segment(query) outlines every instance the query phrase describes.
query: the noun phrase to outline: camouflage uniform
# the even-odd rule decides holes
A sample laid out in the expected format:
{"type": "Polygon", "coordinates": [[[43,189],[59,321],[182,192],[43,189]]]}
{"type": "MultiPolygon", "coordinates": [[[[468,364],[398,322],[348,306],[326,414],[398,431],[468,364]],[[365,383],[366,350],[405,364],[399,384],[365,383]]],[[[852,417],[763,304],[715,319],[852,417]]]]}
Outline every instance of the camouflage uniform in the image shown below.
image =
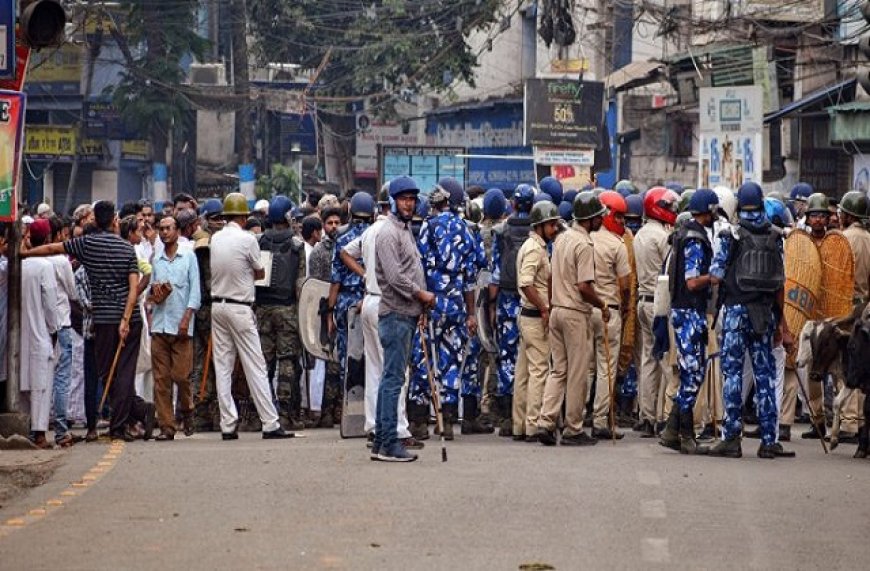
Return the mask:
{"type": "MultiPolygon", "coordinates": [[[[480,369],[482,358],[482,347],[478,335],[469,337],[467,344],[467,350],[464,356],[464,367],[461,380],[461,397],[471,396],[480,398],[482,392],[481,388],[480,369]]],[[[476,283],[479,272],[487,268],[487,259],[483,239],[478,225],[469,225],[470,233],[474,241],[473,253],[474,257],[474,283],[476,283]]],[[[484,295],[484,292],[479,292],[479,295],[484,295]]]]}
{"type": "MultiPolygon", "coordinates": [[[[754,333],[747,304],[729,304],[726,297],[723,313],[720,351],[721,355],[721,367],[724,378],[723,398],[725,407],[725,415],[723,425],[723,439],[732,439],[740,436],[742,431],[742,387],[745,353],[749,351],[753,371],[755,375],[756,405],[762,444],[773,445],[776,440],[778,420],[775,391],[776,367],[773,351],[773,338],[778,322],[771,303],[770,316],[767,320],[766,329],[762,335],[754,333]]],[[[725,278],[729,256],[734,245],[733,235],[726,232],[719,236],[719,248],[713,262],[711,274],[721,279],[725,278]]]]}
{"type": "Polygon", "coordinates": [[[261,247],[268,250],[267,244],[271,242],[273,255],[278,255],[276,249],[291,239],[298,258],[295,271],[296,280],[294,284],[280,284],[284,291],[276,296],[273,288],[257,286],[256,309],[257,326],[262,349],[268,370],[275,373],[275,389],[279,419],[285,428],[302,429],[298,424],[299,408],[301,404],[301,393],[299,383],[301,372],[298,363],[302,352],[299,331],[297,296],[306,272],[306,265],[303,242],[292,236],[290,229],[280,230],[269,229],[260,239],[261,247]]]}
{"type": "MultiPolygon", "coordinates": [[[[497,366],[498,375],[496,393],[497,397],[511,396],[513,392],[513,382],[519,344],[519,334],[518,318],[521,307],[521,300],[519,292],[500,290],[497,298],[496,317],[496,326],[498,334],[499,353],[497,366]]],[[[500,276],[501,254],[500,241],[494,240],[492,254],[492,283],[498,285],[500,276]]]]}
{"type": "MultiPolygon", "coordinates": [[[[339,362],[339,380],[340,386],[344,386],[344,377],[346,373],[347,363],[348,323],[348,311],[354,306],[361,303],[365,293],[365,286],[364,279],[349,269],[341,260],[340,256],[334,256],[332,261],[330,281],[334,284],[340,284],[340,288],[333,311],[333,316],[336,327],[336,339],[339,362]]],[[[354,222],[338,235],[335,245],[335,251],[339,252],[351,242],[360,236],[371,225],[367,222],[354,222]]],[[[361,257],[357,262],[362,263],[361,257]]]]}
{"type": "MultiPolygon", "coordinates": [[[[680,386],[674,398],[674,403],[681,413],[689,413],[693,411],[699,389],[703,381],[706,356],[707,321],[705,313],[696,309],[674,308],[671,312],[671,318],[678,355],[680,386]]],[[[710,257],[705,255],[704,246],[700,241],[690,239],[685,243],[683,256],[685,268],[685,279],[696,278],[709,272],[710,257]]]]}
{"type": "MultiPolygon", "coordinates": [[[[488,422],[493,408],[498,379],[497,366],[492,354],[487,351],[481,351],[478,361],[477,368],[479,378],[478,383],[481,387],[482,391],[481,406],[483,422],[488,422]]],[[[490,219],[485,219],[478,227],[480,236],[484,250],[484,258],[485,268],[489,270],[492,253],[494,230],[494,222],[490,219]]],[[[488,296],[488,292],[486,288],[481,291],[481,295],[488,296]]]]}
{"type": "MultiPolygon", "coordinates": [[[[460,368],[465,351],[468,334],[465,323],[467,317],[464,294],[474,289],[477,272],[477,243],[464,221],[452,211],[444,211],[428,219],[422,226],[418,244],[427,280],[427,289],[435,294],[436,302],[431,314],[435,338],[430,340],[430,354],[437,360],[443,392],[442,399],[445,406],[458,404],[460,385],[460,368]]],[[[412,372],[408,398],[418,404],[427,404],[429,400],[429,389],[427,371],[423,356],[422,346],[416,342],[412,351],[412,372]]]]}
{"type": "MultiPolygon", "coordinates": [[[[322,406],[322,416],[329,415],[334,421],[340,419],[341,397],[340,376],[341,372],[339,363],[334,361],[327,361],[322,406]]],[[[332,266],[335,250],[335,240],[324,234],[321,241],[313,249],[308,259],[309,276],[327,282],[331,282],[332,266]]]]}

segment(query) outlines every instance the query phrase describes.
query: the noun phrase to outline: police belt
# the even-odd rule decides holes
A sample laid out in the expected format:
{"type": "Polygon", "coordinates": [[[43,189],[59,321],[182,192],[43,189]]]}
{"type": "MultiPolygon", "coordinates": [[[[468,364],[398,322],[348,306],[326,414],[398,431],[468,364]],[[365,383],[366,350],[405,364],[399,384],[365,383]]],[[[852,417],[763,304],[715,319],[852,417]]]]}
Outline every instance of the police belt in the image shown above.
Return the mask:
{"type": "Polygon", "coordinates": [[[643,302],[650,303],[654,303],[654,296],[652,295],[638,295],[638,301],[643,302]]]}
{"type": "Polygon", "coordinates": [[[524,317],[537,318],[541,318],[541,311],[538,309],[534,309],[522,307],[520,313],[520,315],[524,317]]]}
{"type": "Polygon", "coordinates": [[[242,305],[246,306],[250,308],[255,304],[252,302],[241,301],[227,298],[217,297],[212,297],[212,303],[226,303],[233,304],[242,305]]]}

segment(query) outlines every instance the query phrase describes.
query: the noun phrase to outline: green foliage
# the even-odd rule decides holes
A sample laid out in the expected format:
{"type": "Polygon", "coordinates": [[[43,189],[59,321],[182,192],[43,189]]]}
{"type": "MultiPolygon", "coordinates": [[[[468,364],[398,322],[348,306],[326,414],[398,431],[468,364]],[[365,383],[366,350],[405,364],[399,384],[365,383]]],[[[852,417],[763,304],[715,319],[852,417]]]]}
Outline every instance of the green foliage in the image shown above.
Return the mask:
{"type": "Polygon", "coordinates": [[[277,195],[282,194],[295,200],[298,204],[301,199],[301,186],[297,171],[294,168],[278,163],[272,165],[270,175],[260,175],[257,180],[255,188],[255,194],[257,199],[264,199],[268,200],[277,195]]]}
{"type": "Polygon", "coordinates": [[[186,78],[181,65],[182,58],[189,56],[201,57],[209,43],[195,33],[197,0],[174,0],[170,2],[156,2],[152,0],[122,0],[120,4],[125,13],[124,37],[133,61],[127,62],[118,85],[110,90],[114,102],[128,126],[144,133],[153,133],[156,128],[167,134],[170,126],[181,119],[182,115],[189,107],[187,101],[177,88],[186,78]]]}
{"type": "Polygon", "coordinates": [[[384,92],[395,93],[402,89],[420,91],[423,87],[444,88],[457,78],[473,85],[476,57],[465,39],[471,32],[487,28],[498,18],[499,0],[383,0],[349,3],[343,0],[248,0],[250,30],[254,38],[256,52],[261,61],[298,63],[307,68],[317,68],[329,48],[333,48],[330,60],[320,76],[315,90],[318,95],[361,96],[384,92]]]}

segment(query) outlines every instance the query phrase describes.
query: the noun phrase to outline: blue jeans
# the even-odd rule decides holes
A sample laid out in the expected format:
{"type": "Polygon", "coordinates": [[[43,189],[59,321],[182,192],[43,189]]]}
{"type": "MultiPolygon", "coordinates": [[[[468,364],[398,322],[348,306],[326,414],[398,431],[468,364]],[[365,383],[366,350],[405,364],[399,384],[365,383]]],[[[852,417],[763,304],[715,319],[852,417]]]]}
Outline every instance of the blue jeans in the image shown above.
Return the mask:
{"type": "Polygon", "coordinates": [[[67,419],[67,408],[69,396],[71,377],[72,353],[72,328],[63,326],[58,332],[58,359],[56,364],[53,385],[53,404],[55,419],[55,437],[57,441],[65,436],[69,430],[67,419]]]}
{"type": "Polygon", "coordinates": [[[410,354],[412,340],[418,318],[391,313],[380,317],[378,328],[379,336],[383,349],[384,358],[383,371],[378,392],[375,434],[373,445],[373,451],[391,452],[397,445],[397,409],[399,396],[404,382],[410,354]]]}

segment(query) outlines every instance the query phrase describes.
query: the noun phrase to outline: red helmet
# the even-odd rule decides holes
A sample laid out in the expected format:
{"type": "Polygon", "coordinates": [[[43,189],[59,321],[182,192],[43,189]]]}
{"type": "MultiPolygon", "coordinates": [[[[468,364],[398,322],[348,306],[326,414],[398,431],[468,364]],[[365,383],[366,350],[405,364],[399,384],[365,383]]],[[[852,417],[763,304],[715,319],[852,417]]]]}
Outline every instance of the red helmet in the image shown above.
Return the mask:
{"type": "Polygon", "coordinates": [[[672,225],[676,222],[679,196],[673,191],[663,187],[654,187],[647,191],[644,200],[644,212],[647,218],[658,220],[666,224],[672,225]]]}
{"type": "Polygon", "coordinates": [[[622,195],[615,191],[604,191],[599,195],[599,199],[602,204],[608,208],[608,212],[603,218],[603,225],[610,231],[617,235],[621,236],[625,233],[624,216],[627,212],[627,205],[625,200],[622,195]]]}

